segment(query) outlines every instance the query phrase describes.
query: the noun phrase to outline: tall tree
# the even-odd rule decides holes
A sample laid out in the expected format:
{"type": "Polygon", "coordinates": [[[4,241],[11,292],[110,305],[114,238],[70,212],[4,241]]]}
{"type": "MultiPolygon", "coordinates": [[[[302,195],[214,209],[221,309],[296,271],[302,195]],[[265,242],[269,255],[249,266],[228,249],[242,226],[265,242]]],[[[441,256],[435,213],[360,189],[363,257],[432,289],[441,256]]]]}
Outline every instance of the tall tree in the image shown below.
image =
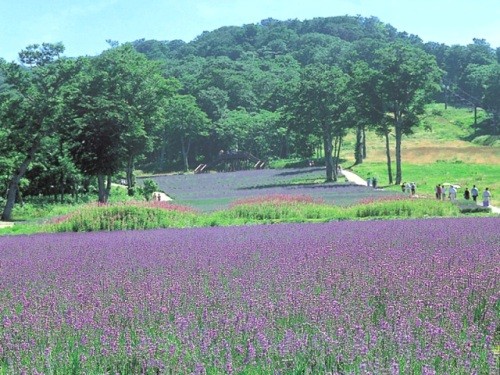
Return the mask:
{"type": "Polygon", "coordinates": [[[395,131],[396,185],[402,182],[402,154],[401,147],[403,135],[411,132],[412,127],[418,124],[418,115],[423,113],[424,106],[428,98],[440,88],[441,73],[433,56],[429,55],[420,49],[403,43],[395,43],[377,51],[377,64],[381,73],[379,91],[384,103],[385,110],[389,115],[395,131]]]}
{"type": "Polygon", "coordinates": [[[164,122],[166,127],[169,131],[169,134],[180,141],[182,159],[185,171],[189,171],[189,155],[192,145],[195,140],[208,135],[206,131],[206,126],[209,121],[205,113],[197,106],[195,97],[189,95],[176,95],[166,101],[164,113],[164,122]]]}
{"type": "Polygon", "coordinates": [[[500,63],[492,64],[485,85],[485,89],[483,99],[483,104],[484,108],[492,114],[492,130],[494,134],[500,134],[500,63]]]}
{"type": "Polygon", "coordinates": [[[173,84],[162,77],[158,64],[147,60],[143,55],[135,51],[131,45],[126,44],[108,50],[94,58],[84,59],[85,70],[81,76],[77,96],[73,98],[74,125],[72,137],[76,140],[71,149],[78,166],[86,173],[98,177],[99,202],[106,202],[109,194],[109,182],[106,186],[104,181],[125,166],[129,191],[131,193],[133,181],[132,176],[135,158],[147,148],[152,126],[158,118],[157,113],[162,98],[173,94],[173,84]]]}
{"type": "Polygon", "coordinates": [[[57,131],[62,122],[60,117],[64,104],[61,98],[68,83],[76,72],[76,66],[72,60],[59,57],[64,52],[64,46],[60,43],[56,44],[44,43],[40,45],[31,45],[19,53],[20,63],[1,64],[4,83],[9,88],[2,91],[2,103],[0,111],[0,121],[4,129],[8,129],[8,143],[15,151],[15,158],[13,171],[9,179],[6,203],[2,213],[2,220],[10,220],[18,191],[20,182],[41,146],[52,133],[57,131]]]}
{"type": "Polygon", "coordinates": [[[384,116],[383,103],[377,89],[380,77],[376,70],[369,67],[368,63],[361,61],[353,63],[349,70],[349,74],[351,78],[349,82],[349,93],[352,109],[354,110],[352,119],[356,125],[355,162],[355,164],[361,164],[366,156],[366,142],[365,135],[367,126],[380,124],[384,116]]]}
{"type": "MultiPolygon", "coordinates": [[[[295,100],[293,121],[300,131],[316,134],[322,138],[326,165],[326,182],[335,181],[337,177],[333,156],[338,156],[347,124],[346,117],[349,106],[349,101],[347,93],[347,88],[349,77],[338,68],[319,64],[305,67],[302,72],[299,88],[295,100]]],[[[338,158],[334,161],[338,163],[338,158]]]]}

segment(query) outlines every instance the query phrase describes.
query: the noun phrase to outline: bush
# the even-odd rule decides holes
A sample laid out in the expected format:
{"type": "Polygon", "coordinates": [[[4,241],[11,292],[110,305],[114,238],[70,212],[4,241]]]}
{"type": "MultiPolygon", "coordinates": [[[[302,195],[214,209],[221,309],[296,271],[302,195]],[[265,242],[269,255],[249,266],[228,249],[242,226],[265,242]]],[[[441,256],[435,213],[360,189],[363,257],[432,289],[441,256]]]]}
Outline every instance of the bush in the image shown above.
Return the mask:
{"type": "Polygon", "coordinates": [[[153,193],[159,190],[159,186],[158,185],[154,180],[150,179],[145,179],[143,183],[144,184],[142,190],[144,197],[148,202],[151,198],[153,193]]]}
{"type": "Polygon", "coordinates": [[[197,216],[192,209],[186,207],[175,205],[170,206],[164,202],[157,202],[165,204],[159,205],[150,205],[135,203],[124,205],[100,205],[87,208],[61,218],[52,224],[52,230],[58,232],[65,232],[69,231],[78,232],[124,230],[136,230],[175,227],[190,227],[198,224],[197,216]]]}

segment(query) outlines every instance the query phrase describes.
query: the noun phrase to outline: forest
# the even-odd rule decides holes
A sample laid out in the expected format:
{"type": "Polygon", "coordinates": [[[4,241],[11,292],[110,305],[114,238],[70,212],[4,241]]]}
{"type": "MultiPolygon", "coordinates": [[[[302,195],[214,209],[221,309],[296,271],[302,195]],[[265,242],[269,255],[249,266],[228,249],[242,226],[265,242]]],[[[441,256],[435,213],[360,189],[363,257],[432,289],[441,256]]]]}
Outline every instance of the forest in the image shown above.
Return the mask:
{"type": "Polygon", "coordinates": [[[450,105],[483,108],[489,117],[477,125],[477,135],[498,135],[500,131],[500,48],[493,49],[485,39],[475,39],[466,46],[424,42],[418,36],[399,31],[374,17],[342,16],[299,21],[267,19],[255,24],[227,27],[203,33],[191,42],[143,40],[124,43],[108,40],[109,48],[96,56],[65,57],[62,43],[44,43],[28,46],[20,52],[18,63],[0,59],[0,199],[3,220],[9,220],[15,203],[25,196],[53,196],[61,201],[96,188],[100,202],[106,202],[112,182],[125,181],[130,195],[135,194],[135,171],[157,172],[188,171],[215,159],[221,150],[243,150],[266,160],[292,157],[309,158],[321,147],[326,169],[325,181],[334,181],[344,137],[349,133],[356,134],[356,144],[352,151],[358,164],[367,156],[366,132],[372,130],[385,139],[387,151],[387,171],[390,183],[402,183],[402,140],[418,125],[425,105],[437,101],[450,105]],[[390,150],[394,150],[395,160],[391,160],[390,150]]]}

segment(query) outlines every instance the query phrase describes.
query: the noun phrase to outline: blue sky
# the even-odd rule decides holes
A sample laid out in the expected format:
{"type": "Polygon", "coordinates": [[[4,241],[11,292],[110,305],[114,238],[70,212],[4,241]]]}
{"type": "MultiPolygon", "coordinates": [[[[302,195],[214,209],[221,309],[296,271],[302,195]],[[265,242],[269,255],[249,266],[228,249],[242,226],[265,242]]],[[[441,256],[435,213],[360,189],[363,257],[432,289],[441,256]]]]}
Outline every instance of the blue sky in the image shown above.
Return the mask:
{"type": "Polygon", "coordinates": [[[210,31],[223,26],[257,23],[263,19],[271,17],[279,20],[292,19],[307,19],[343,15],[375,16],[402,31],[418,35],[425,41],[432,41],[449,44],[470,44],[474,37],[486,39],[494,48],[500,47],[500,0],[267,0],[72,0],[0,0],[0,57],[10,61],[17,59],[17,53],[29,44],[47,42],[64,42],[67,56],[94,55],[107,48],[106,39],[128,42],[143,38],[147,39],[168,40],[181,39],[188,42],[206,30],[210,31]]]}

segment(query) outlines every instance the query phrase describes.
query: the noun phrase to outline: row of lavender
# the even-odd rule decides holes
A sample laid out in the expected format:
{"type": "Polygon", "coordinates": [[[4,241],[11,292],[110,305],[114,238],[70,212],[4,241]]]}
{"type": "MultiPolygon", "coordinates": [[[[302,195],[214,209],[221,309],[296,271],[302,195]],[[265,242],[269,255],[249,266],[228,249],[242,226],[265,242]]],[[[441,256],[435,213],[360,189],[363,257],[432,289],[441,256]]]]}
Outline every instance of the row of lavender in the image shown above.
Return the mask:
{"type": "Polygon", "coordinates": [[[470,218],[284,225],[48,235],[0,238],[0,373],[237,373],[245,370],[249,373],[329,372],[334,373],[449,373],[485,374],[495,369],[494,335],[499,326],[500,235],[498,218],[470,218]]]}
{"type": "Polygon", "coordinates": [[[170,195],[177,203],[189,205],[205,211],[209,211],[227,208],[230,203],[236,200],[251,198],[258,196],[281,195],[288,195],[309,196],[315,199],[320,199],[328,203],[343,206],[357,203],[365,199],[375,197],[391,197],[402,196],[400,192],[377,190],[344,182],[343,178],[337,183],[317,183],[325,179],[325,168],[312,167],[314,168],[279,169],[252,170],[223,173],[192,174],[159,176],[153,178],[159,185],[160,189],[170,195]]]}

